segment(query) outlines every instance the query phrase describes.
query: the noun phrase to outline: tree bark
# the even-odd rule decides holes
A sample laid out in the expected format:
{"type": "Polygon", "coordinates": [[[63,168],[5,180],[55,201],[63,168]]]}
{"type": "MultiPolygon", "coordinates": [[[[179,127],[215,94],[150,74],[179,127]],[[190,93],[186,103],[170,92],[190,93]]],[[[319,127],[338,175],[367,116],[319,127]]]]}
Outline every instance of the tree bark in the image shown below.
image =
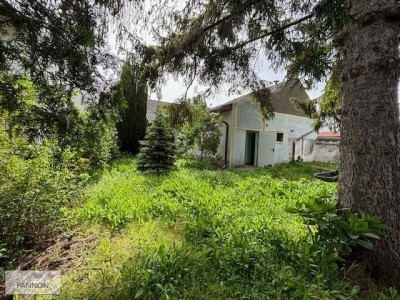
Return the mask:
{"type": "Polygon", "coordinates": [[[396,287],[400,289],[400,127],[397,89],[399,78],[399,49],[400,17],[396,15],[400,5],[399,0],[347,0],[350,15],[357,20],[342,34],[340,51],[343,55],[343,102],[341,112],[341,162],[339,182],[339,207],[355,211],[362,211],[379,216],[391,229],[385,237],[377,241],[373,251],[367,251],[359,258],[361,263],[365,265],[369,276],[396,287]]]}

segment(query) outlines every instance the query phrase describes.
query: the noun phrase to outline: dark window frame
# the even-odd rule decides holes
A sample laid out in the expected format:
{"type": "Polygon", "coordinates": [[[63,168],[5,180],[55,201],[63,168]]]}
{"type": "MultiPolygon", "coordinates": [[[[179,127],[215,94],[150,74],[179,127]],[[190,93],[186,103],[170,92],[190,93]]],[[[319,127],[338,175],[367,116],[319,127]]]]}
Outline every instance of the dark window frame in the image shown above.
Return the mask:
{"type": "Polygon", "coordinates": [[[284,141],[284,132],[277,132],[276,135],[276,143],[283,143],[284,141]]]}

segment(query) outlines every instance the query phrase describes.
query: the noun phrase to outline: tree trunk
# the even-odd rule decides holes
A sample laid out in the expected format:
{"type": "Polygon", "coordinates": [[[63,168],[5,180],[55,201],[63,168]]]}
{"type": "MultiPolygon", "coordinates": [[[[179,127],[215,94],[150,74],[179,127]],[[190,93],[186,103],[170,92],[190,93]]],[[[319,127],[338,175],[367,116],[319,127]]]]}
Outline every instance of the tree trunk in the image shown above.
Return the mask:
{"type": "Polygon", "coordinates": [[[349,12],[358,22],[353,24],[342,36],[341,42],[344,66],[342,75],[343,85],[343,103],[341,113],[341,162],[339,184],[339,207],[354,211],[362,211],[379,216],[383,222],[392,228],[387,236],[377,241],[373,251],[367,251],[359,258],[361,263],[365,265],[369,276],[396,287],[400,289],[400,125],[397,92],[399,69],[399,55],[398,51],[400,26],[398,13],[400,4],[398,0],[348,0],[349,12]]]}

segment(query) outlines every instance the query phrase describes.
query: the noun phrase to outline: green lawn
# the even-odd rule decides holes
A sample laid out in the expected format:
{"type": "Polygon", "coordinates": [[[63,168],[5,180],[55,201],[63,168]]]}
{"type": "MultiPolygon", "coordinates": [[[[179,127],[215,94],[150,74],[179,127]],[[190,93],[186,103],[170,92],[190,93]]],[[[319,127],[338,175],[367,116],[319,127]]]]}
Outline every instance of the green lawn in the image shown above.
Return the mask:
{"type": "Polygon", "coordinates": [[[121,159],[113,163],[97,182],[87,188],[78,205],[68,211],[68,215],[76,225],[73,239],[75,245],[67,253],[58,251],[52,257],[70,256],[75,258],[59,267],[65,271],[61,298],[121,299],[355,299],[357,290],[341,278],[334,264],[322,261],[318,253],[310,253],[310,239],[300,217],[286,212],[286,208],[298,202],[305,203],[322,195],[328,195],[336,190],[336,184],[318,181],[311,175],[317,171],[317,166],[304,163],[276,166],[262,169],[225,171],[199,170],[182,163],[179,169],[167,175],[144,175],[136,171],[134,159],[121,159]]]}

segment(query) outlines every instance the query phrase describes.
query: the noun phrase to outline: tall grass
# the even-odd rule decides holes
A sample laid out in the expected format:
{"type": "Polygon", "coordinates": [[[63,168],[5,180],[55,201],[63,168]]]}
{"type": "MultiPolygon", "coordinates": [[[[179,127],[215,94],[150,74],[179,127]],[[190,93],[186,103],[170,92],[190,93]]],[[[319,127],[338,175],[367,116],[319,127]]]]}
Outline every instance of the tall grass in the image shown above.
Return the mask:
{"type": "Polygon", "coordinates": [[[337,185],[314,180],[312,175],[317,169],[309,164],[284,165],[251,171],[217,171],[182,168],[167,175],[144,175],[137,172],[134,160],[126,159],[118,161],[104,173],[98,183],[88,188],[82,199],[82,205],[72,211],[78,222],[98,226],[110,231],[112,236],[123,238],[129,228],[136,226],[145,228],[157,220],[160,232],[180,226],[181,237],[164,242],[152,243],[151,247],[142,248],[136,241],[135,249],[125,261],[112,265],[107,269],[113,274],[112,279],[93,288],[81,289],[85,296],[100,299],[313,299],[355,299],[358,290],[340,277],[335,264],[324,262],[320,255],[311,251],[309,236],[300,217],[287,213],[286,208],[298,202],[306,202],[324,195],[333,195],[337,185]]]}

